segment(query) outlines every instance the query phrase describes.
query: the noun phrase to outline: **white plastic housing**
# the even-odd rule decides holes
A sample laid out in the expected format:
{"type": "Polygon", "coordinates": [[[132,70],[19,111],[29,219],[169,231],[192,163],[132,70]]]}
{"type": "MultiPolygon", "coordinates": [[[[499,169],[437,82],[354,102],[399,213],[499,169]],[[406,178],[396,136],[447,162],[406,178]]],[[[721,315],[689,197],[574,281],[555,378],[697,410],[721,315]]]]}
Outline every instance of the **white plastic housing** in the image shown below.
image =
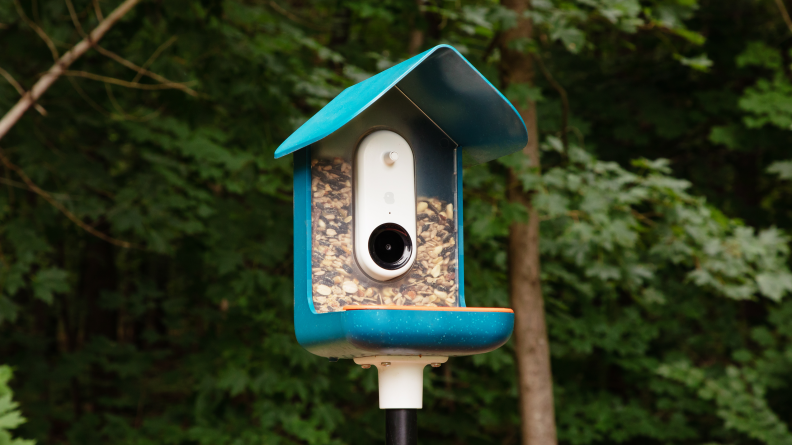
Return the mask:
{"type": "Polygon", "coordinates": [[[361,141],[356,154],[354,169],[355,181],[355,196],[354,227],[355,237],[354,250],[357,261],[362,270],[370,277],[382,281],[388,281],[405,274],[413,264],[417,254],[415,171],[413,152],[407,141],[395,132],[380,129],[370,134],[361,141]],[[405,229],[412,243],[412,250],[409,260],[397,269],[389,270],[379,266],[370,255],[368,245],[370,236],[375,229],[384,223],[395,223],[405,229]]]}
{"type": "Polygon", "coordinates": [[[378,371],[379,393],[379,401],[380,409],[422,409],[423,384],[423,370],[427,364],[438,364],[445,363],[448,359],[447,357],[431,356],[373,356],[354,359],[355,363],[362,365],[375,365],[378,371]]]}

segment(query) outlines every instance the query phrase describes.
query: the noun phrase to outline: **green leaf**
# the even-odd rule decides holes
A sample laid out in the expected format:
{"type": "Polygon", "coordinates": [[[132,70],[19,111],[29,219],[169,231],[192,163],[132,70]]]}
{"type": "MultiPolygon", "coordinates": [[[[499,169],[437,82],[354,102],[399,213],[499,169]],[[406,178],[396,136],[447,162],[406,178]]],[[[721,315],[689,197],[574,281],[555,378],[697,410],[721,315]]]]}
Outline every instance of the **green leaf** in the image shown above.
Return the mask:
{"type": "Polygon", "coordinates": [[[710,141],[715,144],[721,144],[731,149],[735,149],[740,148],[740,144],[739,137],[741,132],[741,128],[735,125],[730,125],[726,126],[713,126],[708,137],[710,141]]]}
{"type": "Polygon", "coordinates": [[[8,384],[13,375],[10,366],[0,365],[0,445],[35,445],[34,441],[18,439],[12,439],[10,430],[14,429],[26,422],[26,420],[18,410],[18,404],[12,400],[13,394],[8,384]]]}
{"type": "Polygon", "coordinates": [[[777,161],[771,164],[767,169],[767,173],[772,173],[778,175],[782,179],[792,179],[792,160],[785,161],[777,161]]]}
{"type": "Polygon", "coordinates": [[[57,268],[47,268],[39,271],[32,279],[33,291],[35,297],[49,304],[53,303],[53,294],[57,292],[67,292],[70,288],[68,280],[68,273],[64,270],[57,268]]]}
{"type": "Polygon", "coordinates": [[[780,271],[775,273],[762,273],[757,275],[756,279],[760,292],[764,295],[773,300],[778,301],[787,293],[792,292],[792,273],[784,271],[780,271]]]}
{"type": "Polygon", "coordinates": [[[748,128],[760,128],[768,123],[785,130],[792,130],[792,84],[784,75],[776,75],[772,80],[760,79],[754,86],[747,88],[739,101],[739,107],[749,114],[743,119],[748,128]]]}
{"type": "Polygon", "coordinates": [[[544,100],[541,88],[527,84],[512,84],[506,89],[505,94],[509,101],[519,108],[528,107],[530,102],[539,102],[544,100]]]}
{"type": "Polygon", "coordinates": [[[747,47],[741,54],[737,56],[736,61],[737,66],[741,67],[752,66],[758,66],[776,70],[782,67],[782,58],[780,52],[776,49],[772,48],[762,41],[753,41],[748,43],[747,47]]]}
{"type": "Polygon", "coordinates": [[[712,67],[713,63],[706,54],[702,54],[694,57],[684,57],[680,55],[676,55],[681,64],[692,68],[698,71],[707,72],[712,67]]]}

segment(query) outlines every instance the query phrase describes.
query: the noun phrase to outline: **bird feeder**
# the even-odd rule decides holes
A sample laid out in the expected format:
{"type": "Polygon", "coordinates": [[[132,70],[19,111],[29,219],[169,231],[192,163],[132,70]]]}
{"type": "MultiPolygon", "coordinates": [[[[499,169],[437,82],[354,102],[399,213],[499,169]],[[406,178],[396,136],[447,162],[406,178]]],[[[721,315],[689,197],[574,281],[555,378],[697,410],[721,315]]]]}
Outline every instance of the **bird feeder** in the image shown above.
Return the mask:
{"type": "Polygon", "coordinates": [[[331,360],[352,359],[365,368],[378,367],[381,409],[412,410],[422,408],[422,373],[425,365],[439,366],[450,357],[484,353],[498,348],[508,340],[513,328],[513,311],[502,308],[473,308],[465,306],[462,207],[462,166],[481,163],[521,150],[527,143],[527,127],[511,104],[455,48],[442,44],[401,63],[343,91],[288,138],[275,152],[276,159],[294,153],[294,322],[297,341],[310,352],[331,360]]]}

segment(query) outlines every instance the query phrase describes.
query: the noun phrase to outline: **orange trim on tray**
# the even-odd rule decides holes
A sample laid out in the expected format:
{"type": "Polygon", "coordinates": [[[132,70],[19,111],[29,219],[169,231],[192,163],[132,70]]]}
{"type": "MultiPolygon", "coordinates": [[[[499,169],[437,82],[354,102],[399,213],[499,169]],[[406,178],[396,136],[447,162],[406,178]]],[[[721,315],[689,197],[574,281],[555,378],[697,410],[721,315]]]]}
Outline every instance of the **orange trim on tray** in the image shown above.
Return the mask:
{"type": "Polygon", "coordinates": [[[476,307],[437,307],[415,306],[378,305],[351,305],[343,307],[344,310],[402,310],[423,311],[466,312],[490,312],[513,313],[513,310],[509,308],[498,308],[476,307]]]}

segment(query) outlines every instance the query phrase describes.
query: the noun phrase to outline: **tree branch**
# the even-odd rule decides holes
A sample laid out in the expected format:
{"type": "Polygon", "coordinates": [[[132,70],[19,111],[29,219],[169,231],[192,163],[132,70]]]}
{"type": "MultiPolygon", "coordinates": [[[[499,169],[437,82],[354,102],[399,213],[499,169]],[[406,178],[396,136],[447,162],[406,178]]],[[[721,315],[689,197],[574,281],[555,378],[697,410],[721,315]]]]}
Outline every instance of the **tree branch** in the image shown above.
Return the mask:
{"type": "Polygon", "coordinates": [[[9,169],[14,170],[27,186],[31,190],[43,198],[61,212],[69,219],[81,228],[91,234],[114,245],[125,248],[130,248],[135,247],[129,242],[117,239],[98,231],[84,222],[70,211],[58,201],[54,199],[52,195],[38,187],[25,173],[21,168],[10,162],[10,161],[0,149],[0,161],[9,169]]]}
{"type": "Polygon", "coordinates": [[[25,92],[21,85],[15,80],[12,75],[2,68],[0,68],[0,75],[2,75],[17,91],[20,95],[24,95],[26,93],[25,92]]]}
{"type": "MultiPolygon", "coordinates": [[[[117,8],[91,32],[89,36],[81,41],[60,58],[56,62],[35,84],[0,121],[0,139],[6,135],[25,113],[67,69],[70,65],[87,51],[94,43],[99,41],[109,29],[141,0],[126,0],[117,8]]],[[[17,0],[14,0],[19,11],[24,14],[17,0]]],[[[27,23],[36,29],[41,29],[31,22],[27,23]]],[[[52,54],[57,57],[56,49],[52,54]]],[[[53,45],[50,50],[55,50],[53,45]]]]}
{"type": "Polygon", "coordinates": [[[3,265],[3,266],[5,269],[9,269],[9,263],[6,258],[5,255],[2,250],[2,246],[0,244],[0,261],[2,261],[3,265]]]}
{"type": "Polygon", "coordinates": [[[783,2],[783,0],[775,0],[777,6],[780,11],[782,16],[790,31],[792,31],[792,20],[783,2]]]}
{"type": "MultiPolygon", "coordinates": [[[[173,36],[165,42],[159,46],[146,62],[142,65],[141,70],[145,70],[158,58],[161,53],[175,42],[179,37],[173,36]]],[[[138,71],[138,73],[132,80],[132,82],[137,82],[143,75],[143,71],[138,71]]]]}
{"type": "Polygon", "coordinates": [[[164,108],[164,106],[159,109],[152,112],[145,116],[138,117],[127,113],[125,111],[118,102],[115,98],[110,84],[105,83],[105,88],[109,99],[111,103],[118,113],[110,116],[113,117],[117,117],[124,120],[131,120],[137,122],[145,122],[152,119],[160,114],[164,108]]]}
{"type": "MultiPolygon", "coordinates": [[[[139,75],[145,75],[161,83],[171,85],[173,88],[180,89],[192,96],[197,97],[198,93],[182,83],[173,82],[166,78],[137,65],[115,53],[104,48],[94,42],[94,49],[101,54],[106,56],[132,70],[137,71],[139,75]]],[[[84,38],[88,38],[83,29],[74,8],[71,0],[65,0],[66,4],[75,27],[80,35],[84,38]]],[[[132,84],[138,83],[136,79],[132,84]]],[[[117,84],[117,82],[109,82],[117,84]]],[[[129,84],[124,85],[129,87],[129,84]]]]}
{"type": "Polygon", "coordinates": [[[95,74],[83,71],[72,71],[66,70],[61,72],[63,76],[80,77],[100,81],[111,84],[132,88],[147,90],[179,89],[186,88],[186,83],[172,83],[150,84],[143,84],[136,82],[130,82],[115,78],[95,74]]]}
{"type": "MultiPolygon", "coordinates": [[[[186,83],[174,82],[162,76],[137,65],[130,61],[100,46],[96,45],[95,48],[98,52],[108,57],[130,69],[138,72],[138,75],[145,75],[157,81],[171,86],[171,88],[179,89],[192,96],[197,97],[199,93],[188,87],[186,83]]],[[[136,84],[137,80],[131,83],[136,84]]]]}
{"type": "MultiPolygon", "coordinates": [[[[0,68],[0,74],[14,87],[21,96],[24,96],[26,93],[20,84],[15,80],[11,74],[2,68],[0,68]]],[[[33,104],[34,108],[43,116],[46,116],[47,114],[46,110],[42,106],[38,104],[33,104]]]]}
{"type": "Polygon", "coordinates": [[[103,114],[107,116],[111,116],[111,113],[106,110],[88,96],[73,77],[67,76],[67,78],[72,85],[75,90],[81,97],[84,100],[93,108],[103,114]]]}
{"type": "Polygon", "coordinates": [[[3,177],[1,178],[0,179],[0,183],[4,184],[10,187],[13,187],[18,188],[24,190],[30,190],[28,186],[26,184],[3,177]]]}
{"type": "Polygon", "coordinates": [[[54,43],[44,31],[38,25],[28,18],[20,4],[18,0],[14,0],[15,5],[18,13],[25,23],[35,31],[45,43],[49,48],[54,60],[58,60],[60,56],[56,48],[54,43]]]}
{"type": "Polygon", "coordinates": [[[327,32],[333,29],[330,27],[324,27],[311,23],[307,20],[300,17],[295,14],[290,12],[281,6],[273,0],[270,0],[268,3],[273,9],[287,18],[295,22],[303,25],[309,28],[314,30],[327,32]]]}
{"type": "Polygon", "coordinates": [[[95,12],[97,18],[100,22],[104,20],[104,18],[98,0],[93,0],[93,4],[95,12]]]}
{"type": "Polygon", "coordinates": [[[84,31],[78,18],[72,2],[69,0],[65,0],[69,13],[74,25],[81,37],[88,38],[84,31]]]}
{"type": "Polygon", "coordinates": [[[565,153],[568,153],[568,136],[567,138],[568,128],[569,110],[570,110],[568,98],[566,90],[556,81],[545,65],[541,57],[535,53],[530,53],[536,62],[545,78],[558,93],[561,99],[562,104],[561,129],[561,138],[565,153]]]}

